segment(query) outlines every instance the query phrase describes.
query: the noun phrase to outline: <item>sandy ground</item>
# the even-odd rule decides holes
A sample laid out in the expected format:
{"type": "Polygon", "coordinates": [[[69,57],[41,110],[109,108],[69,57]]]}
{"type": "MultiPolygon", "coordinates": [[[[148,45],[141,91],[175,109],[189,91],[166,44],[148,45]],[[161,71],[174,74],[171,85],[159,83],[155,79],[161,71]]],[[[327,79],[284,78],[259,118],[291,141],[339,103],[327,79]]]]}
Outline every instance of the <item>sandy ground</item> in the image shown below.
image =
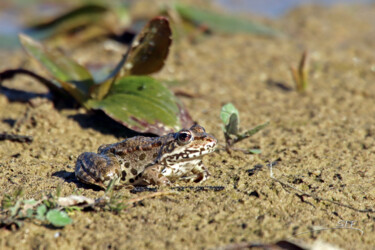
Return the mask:
{"type": "MultiPolygon", "coordinates": [[[[89,212],[72,214],[74,223],[62,229],[53,229],[28,222],[18,231],[0,230],[0,248],[35,249],[201,249],[214,248],[244,241],[269,243],[284,239],[307,243],[321,240],[346,249],[372,249],[375,245],[375,213],[366,211],[375,208],[375,155],[375,84],[375,5],[364,7],[337,7],[330,9],[305,6],[270,24],[286,33],[285,37],[275,39],[244,34],[232,35],[213,35],[193,44],[183,41],[173,47],[165,68],[154,77],[161,79],[177,79],[185,83],[173,88],[199,94],[198,98],[182,98],[194,119],[224,143],[219,114],[222,105],[230,101],[240,110],[242,128],[249,128],[267,121],[271,123],[266,129],[238,146],[244,148],[261,147],[262,155],[247,155],[237,152],[231,155],[223,151],[211,154],[203,159],[213,175],[204,185],[225,186],[224,191],[182,191],[177,195],[145,200],[117,214],[109,212],[89,212]],[[289,69],[289,64],[297,64],[304,49],[309,49],[311,58],[310,85],[305,95],[295,92],[289,69]],[[324,230],[341,226],[344,221],[355,221],[354,227],[363,231],[344,228],[324,230]],[[270,177],[269,162],[278,162],[272,169],[274,178],[290,186],[284,186],[270,177]],[[312,199],[308,194],[324,200],[312,199]]],[[[63,196],[76,192],[94,198],[102,196],[103,192],[78,183],[73,174],[76,157],[84,151],[95,151],[100,144],[117,142],[130,133],[105,117],[91,114],[82,109],[55,108],[52,102],[43,97],[26,102],[15,101],[3,93],[0,97],[0,130],[34,136],[33,144],[24,144],[6,141],[0,142],[0,180],[1,196],[22,187],[27,198],[40,198],[42,194],[54,192],[60,184],[63,196]]],[[[22,51],[0,51],[1,57],[0,69],[23,67],[39,70],[22,51]]],[[[13,80],[5,82],[4,86],[41,93],[46,93],[46,88],[26,77],[18,77],[13,80]]],[[[146,194],[131,194],[127,188],[117,191],[126,198],[132,198],[146,194]]],[[[110,62],[116,61],[121,56],[108,52],[102,52],[110,62]]],[[[72,52],[77,58],[90,50],[86,47],[72,52]]],[[[104,51],[101,44],[93,44],[97,51],[104,51]]],[[[87,53],[86,57],[96,60],[97,54],[87,53]]]]}

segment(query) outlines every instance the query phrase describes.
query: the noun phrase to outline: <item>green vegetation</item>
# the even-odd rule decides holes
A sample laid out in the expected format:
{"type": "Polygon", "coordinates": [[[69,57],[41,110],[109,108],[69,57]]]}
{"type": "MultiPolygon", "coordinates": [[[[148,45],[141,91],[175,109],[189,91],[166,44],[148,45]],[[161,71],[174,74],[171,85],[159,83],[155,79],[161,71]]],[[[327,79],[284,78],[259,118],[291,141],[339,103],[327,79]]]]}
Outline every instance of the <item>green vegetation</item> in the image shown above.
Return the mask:
{"type": "Polygon", "coordinates": [[[174,4],[174,10],[178,13],[180,17],[186,21],[196,25],[205,26],[210,30],[214,32],[221,33],[231,34],[238,33],[249,33],[261,35],[272,36],[277,36],[281,35],[281,33],[264,25],[254,21],[248,20],[241,18],[220,13],[210,10],[205,10],[196,7],[178,3],[174,4]]]}
{"type": "MultiPolygon", "coordinates": [[[[244,132],[240,132],[239,126],[240,122],[239,112],[232,103],[227,103],[229,104],[224,105],[221,110],[220,117],[223,123],[223,128],[225,139],[226,145],[226,149],[229,153],[233,149],[233,145],[241,141],[250,137],[263,129],[269,125],[269,122],[259,125],[252,129],[248,130],[244,132]]],[[[248,153],[258,154],[262,152],[258,149],[251,149],[247,150],[239,150],[248,153]]]]}
{"type": "Polygon", "coordinates": [[[293,80],[295,84],[297,92],[305,92],[308,86],[308,76],[309,64],[309,60],[308,51],[304,51],[302,55],[299,63],[298,68],[296,68],[292,66],[290,68],[293,80]]]}
{"type": "MultiPolygon", "coordinates": [[[[44,67],[49,73],[49,77],[44,77],[34,72],[23,69],[7,70],[0,73],[0,81],[11,78],[18,74],[24,74],[33,77],[48,87],[56,95],[71,101],[71,97],[88,110],[101,110],[114,120],[135,131],[160,135],[191,126],[193,122],[189,114],[182,104],[168,88],[161,82],[146,76],[161,70],[168,55],[171,42],[172,31],[167,17],[159,16],[149,21],[134,39],[130,47],[116,67],[112,68],[106,65],[91,69],[80,64],[52,47],[48,47],[33,39],[49,39],[63,45],[60,41],[78,43],[105,36],[114,36],[118,38],[125,31],[130,31],[140,22],[132,19],[131,14],[127,5],[105,4],[86,4],[72,9],[50,20],[41,20],[23,29],[24,34],[19,35],[20,43],[27,53],[44,67]]],[[[207,10],[203,10],[189,5],[174,4],[160,9],[160,13],[171,18],[174,31],[178,30],[178,34],[188,34],[190,30],[202,31],[201,26],[213,32],[225,33],[244,32],[274,36],[277,32],[263,25],[250,21],[207,10]],[[186,30],[186,26],[194,27],[186,30]]]]}
{"type": "Polygon", "coordinates": [[[73,220],[68,216],[75,211],[81,211],[85,210],[92,211],[110,211],[115,213],[119,213],[133,204],[145,199],[167,195],[176,194],[176,191],[163,191],[157,192],[131,199],[126,199],[117,192],[113,192],[113,181],[108,186],[104,196],[97,199],[94,199],[83,196],[76,195],[72,195],[65,197],[60,197],[59,187],[55,194],[44,195],[40,200],[22,198],[23,194],[22,189],[20,189],[11,194],[6,194],[1,202],[0,215],[0,228],[4,227],[13,230],[20,228],[23,224],[24,221],[30,221],[36,224],[40,225],[57,227],[57,228],[66,226],[73,223],[73,220]]]}
{"type": "Polygon", "coordinates": [[[56,227],[63,227],[67,225],[72,223],[72,220],[65,211],[61,210],[58,205],[57,201],[58,195],[53,195],[51,194],[39,200],[31,199],[22,199],[23,192],[21,188],[12,194],[6,194],[2,200],[0,212],[2,216],[0,219],[0,227],[7,227],[13,229],[19,228],[23,225],[23,221],[28,220],[35,220],[41,223],[46,225],[50,224],[56,227]]]}
{"type": "Polygon", "coordinates": [[[106,74],[100,69],[96,72],[90,72],[88,68],[84,67],[60,52],[46,47],[26,35],[20,35],[21,44],[30,56],[35,59],[49,72],[50,78],[46,79],[32,72],[25,70],[14,70],[1,73],[0,79],[19,74],[26,74],[39,80],[54,92],[64,97],[72,97],[86,109],[101,110],[111,118],[129,128],[139,132],[147,132],[159,135],[178,130],[184,127],[189,127],[192,123],[190,116],[183,106],[170,90],[157,80],[145,75],[156,72],[162,68],[171,44],[171,32],[168,20],[164,17],[156,17],[148,23],[134,40],[132,45],[124,57],[112,71],[106,74]]]}

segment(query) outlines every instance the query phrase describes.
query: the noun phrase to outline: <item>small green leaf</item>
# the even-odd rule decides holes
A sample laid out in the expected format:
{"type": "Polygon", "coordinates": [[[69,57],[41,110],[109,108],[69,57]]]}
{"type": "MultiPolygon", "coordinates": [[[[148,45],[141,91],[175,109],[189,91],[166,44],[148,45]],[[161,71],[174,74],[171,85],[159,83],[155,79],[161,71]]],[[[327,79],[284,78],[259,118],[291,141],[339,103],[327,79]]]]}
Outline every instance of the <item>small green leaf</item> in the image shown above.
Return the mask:
{"type": "Polygon", "coordinates": [[[239,113],[238,111],[232,103],[227,103],[229,104],[224,105],[221,110],[220,117],[224,125],[224,132],[228,134],[231,134],[236,135],[238,132],[240,120],[239,117],[239,113]]]}
{"type": "MultiPolygon", "coordinates": [[[[58,51],[48,49],[36,41],[26,35],[20,34],[19,36],[21,44],[30,56],[34,58],[42,64],[49,72],[61,85],[64,89],[68,92],[80,103],[84,103],[88,99],[89,95],[89,89],[94,83],[93,79],[89,71],[85,68],[73,60],[67,57],[58,51]]],[[[58,83],[56,84],[59,88],[58,83]]]]}
{"type": "Polygon", "coordinates": [[[261,149],[249,149],[249,153],[254,154],[261,154],[261,149]]]}
{"type": "Polygon", "coordinates": [[[75,206],[71,206],[69,207],[65,207],[65,211],[69,213],[75,211],[82,211],[83,207],[75,206]]]}
{"type": "Polygon", "coordinates": [[[72,219],[70,218],[66,212],[57,210],[58,209],[53,209],[49,211],[48,212],[46,216],[47,219],[53,226],[58,227],[63,227],[67,225],[72,223],[72,219]]]}
{"type": "Polygon", "coordinates": [[[225,126],[226,133],[234,135],[236,135],[238,134],[239,126],[239,116],[237,114],[233,113],[232,113],[230,117],[229,122],[227,126],[225,126]]]}
{"type": "Polygon", "coordinates": [[[237,141],[238,141],[251,136],[262,130],[269,125],[269,122],[266,122],[266,123],[259,125],[252,129],[247,131],[240,135],[238,135],[237,141]]]}
{"type": "Polygon", "coordinates": [[[204,10],[191,6],[180,4],[175,4],[175,8],[178,13],[185,19],[196,24],[206,25],[210,29],[217,32],[232,33],[236,33],[243,32],[274,36],[276,35],[280,35],[280,33],[266,26],[256,22],[236,17],[213,12],[214,11],[204,10]]]}
{"type": "Polygon", "coordinates": [[[182,126],[187,127],[192,124],[191,119],[187,112],[178,101],[171,91],[170,91],[162,84],[153,78],[146,76],[128,76],[117,80],[106,97],[101,100],[90,100],[85,104],[89,107],[102,110],[111,118],[136,131],[144,133],[148,132],[160,135],[181,129],[182,126]]]}
{"type": "Polygon", "coordinates": [[[52,202],[48,200],[44,200],[43,203],[47,206],[45,207],[50,208],[54,205],[53,204],[52,202]]]}
{"type": "Polygon", "coordinates": [[[26,215],[27,218],[32,218],[33,214],[34,214],[34,210],[30,208],[28,210],[27,208],[26,215]]]}
{"type": "Polygon", "coordinates": [[[39,220],[43,220],[45,219],[45,215],[47,211],[47,209],[46,205],[42,204],[43,205],[38,206],[36,211],[37,213],[36,218],[39,220]]]}
{"type": "Polygon", "coordinates": [[[11,211],[11,215],[12,217],[16,216],[19,212],[19,211],[21,204],[21,200],[17,200],[17,201],[14,206],[9,209],[11,211]]]}

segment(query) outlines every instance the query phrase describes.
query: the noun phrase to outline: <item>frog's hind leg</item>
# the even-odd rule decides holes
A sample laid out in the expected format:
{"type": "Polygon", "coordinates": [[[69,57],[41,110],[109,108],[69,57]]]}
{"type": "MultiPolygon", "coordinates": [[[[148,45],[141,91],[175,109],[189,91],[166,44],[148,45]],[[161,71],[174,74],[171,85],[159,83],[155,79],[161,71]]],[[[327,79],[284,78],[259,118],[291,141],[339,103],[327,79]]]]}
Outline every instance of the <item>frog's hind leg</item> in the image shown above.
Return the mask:
{"type": "Polygon", "coordinates": [[[101,155],[94,153],[89,152],[85,152],[80,155],[77,160],[75,171],[75,175],[78,180],[87,184],[91,184],[99,186],[103,188],[106,188],[111,180],[114,179],[119,180],[120,167],[116,165],[116,161],[113,159],[105,155],[101,155]]]}
{"type": "Polygon", "coordinates": [[[201,159],[200,161],[196,163],[194,167],[191,171],[192,175],[190,175],[182,177],[182,180],[189,182],[201,183],[207,180],[211,175],[207,168],[204,165],[201,159]]]}
{"type": "Polygon", "coordinates": [[[168,178],[161,173],[164,166],[163,166],[159,164],[153,164],[155,165],[148,166],[143,172],[143,173],[137,176],[135,185],[146,185],[144,186],[151,185],[156,185],[160,186],[165,185],[170,185],[170,182],[168,178]]]}

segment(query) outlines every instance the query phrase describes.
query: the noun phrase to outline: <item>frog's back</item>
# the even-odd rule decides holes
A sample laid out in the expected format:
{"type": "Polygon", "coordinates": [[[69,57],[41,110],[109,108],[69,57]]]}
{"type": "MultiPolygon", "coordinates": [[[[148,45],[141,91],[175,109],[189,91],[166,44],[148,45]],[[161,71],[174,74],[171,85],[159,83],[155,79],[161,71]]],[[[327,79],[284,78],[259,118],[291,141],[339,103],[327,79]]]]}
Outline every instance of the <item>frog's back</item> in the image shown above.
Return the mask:
{"type": "Polygon", "coordinates": [[[132,137],[124,140],[117,143],[111,144],[107,144],[101,145],[98,149],[98,154],[113,154],[121,156],[122,155],[128,155],[134,153],[138,151],[146,152],[151,151],[158,148],[162,145],[162,138],[160,137],[153,137],[135,136],[137,137],[132,137]]]}
{"type": "Polygon", "coordinates": [[[98,150],[98,154],[102,155],[106,155],[108,157],[114,157],[115,160],[120,167],[121,175],[121,182],[125,184],[132,184],[136,182],[141,176],[146,167],[155,163],[159,156],[161,147],[169,137],[168,136],[158,137],[151,137],[137,136],[130,138],[126,139],[117,143],[112,144],[102,145],[98,150]]]}

